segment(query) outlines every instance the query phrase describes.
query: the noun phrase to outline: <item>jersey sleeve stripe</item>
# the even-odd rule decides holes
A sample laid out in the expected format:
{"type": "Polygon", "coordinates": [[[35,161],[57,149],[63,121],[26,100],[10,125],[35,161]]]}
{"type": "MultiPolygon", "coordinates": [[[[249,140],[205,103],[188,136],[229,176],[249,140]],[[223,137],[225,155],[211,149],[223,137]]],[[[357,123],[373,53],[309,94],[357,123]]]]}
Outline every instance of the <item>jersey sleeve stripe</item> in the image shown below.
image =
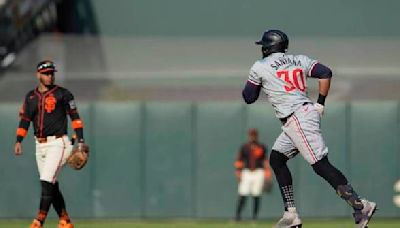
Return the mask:
{"type": "Polygon", "coordinates": [[[30,122],[32,120],[27,117],[22,115],[19,117],[23,120],[30,122]]]}
{"type": "Polygon", "coordinates": [[[27,130],[23,128],[18,128],[16,132],[16,134],[17,136],[26,137],[27,133],[27,130]]]}
{"type": "Polygon", "coordinates": [[[244,163],[241,161],[236,161],[234,164],[235,168],[238,169],[243,169],[244,167],[244,163]]]}
{"type": "Polygon", "coordinates": [[[258,86],[261,84],[259,83],[258,83],[250,79],[248,79],[248,83],[249,82],[254,85],[258,86]]]}
{"type": "Polygon", "coordinates": [[[75,120],[73,120],[72,123],[72,128],[74,129],[83,128],[83,122],[79,119],[75,120]]]}
{"type": "Polygon", "coordinates": [[[311,73],[316,64],[320,63],[317,61],[315,61],[311,66],[308,72],[308,75],[306,76],[311,76],[311,73]]]}

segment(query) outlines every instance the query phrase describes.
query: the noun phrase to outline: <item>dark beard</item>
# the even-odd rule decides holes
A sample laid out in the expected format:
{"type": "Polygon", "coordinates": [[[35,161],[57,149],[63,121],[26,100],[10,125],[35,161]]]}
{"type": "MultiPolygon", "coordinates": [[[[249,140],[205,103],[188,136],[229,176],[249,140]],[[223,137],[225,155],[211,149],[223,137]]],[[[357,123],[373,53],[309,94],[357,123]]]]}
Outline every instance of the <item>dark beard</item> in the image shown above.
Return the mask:
{"type": "Polygon", "coordinates": [[[49,88],[53,87],[54,83],[54,79],[52,79],[50,84],[46,85],[48,84],[45,84],[45,81],[41,79],[40,78],[41,85],[42,83],[45,87],[49,88]]]}

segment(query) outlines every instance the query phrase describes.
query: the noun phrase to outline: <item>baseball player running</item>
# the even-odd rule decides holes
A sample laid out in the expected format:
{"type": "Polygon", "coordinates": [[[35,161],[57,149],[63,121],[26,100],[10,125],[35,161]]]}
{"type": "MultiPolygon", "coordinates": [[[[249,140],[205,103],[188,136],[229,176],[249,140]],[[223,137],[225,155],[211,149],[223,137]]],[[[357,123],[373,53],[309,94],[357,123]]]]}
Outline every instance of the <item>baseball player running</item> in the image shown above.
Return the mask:
{"type": "Polygon", "coordinates": [[[83,134],[83,125],[77,110],[73,95],[66,89],[54,84],[55,75],[56,69],[54,63],[50,61],[42,61],[37,66],[37,77],[39,81],[37,88],[31,91],[26,95],[24,103],[20,111],[20,122],[16,133],[17,137],[15,147],[15,155],[22,155],[22,147],[21,142],[27,134],[28,129],[31,121],[33,123],[36,146],[36,160],[40,177],[41,187],[41,195],[39,211],[36,217],[31,224],[30,228],[42,228],[51,205],[53,206],[59,217],[59,228],[72,228],[74,227],[69,218],[66,208],[63,196],[59,188],[57,177],[71,152],[73,147],[67,135],[67,115],[68,113],[72,121],[72,126],[76,133],[78,142],[78,147],[83,145],[84,141],[83,134]]]}
{"type": "Polygon", "coordinates": [[[235,163],[236,171],[236,176],[239,182],[238,193],[239,195],[237,203],[236,214],[235,221],[241,221],[241,213],[246,201],[247,197],[251,195],[254,199],[252,219],[255,220],[257,219],[260,206],[260,201],[263,190],[264,184],[271,182],[271,173],[266,154],[266,146],[258,142],[258,131],[255,129],[250,129],[248,133],[248,142],[242,145],[239,152],[235,163]]]}
{"type": "Polygon", "coordinates": [[[286,34],[278,30],[268,30],[263,33],[261,40],[256,42],[261,48],[263,58],[255,62],[250,70],[248,80],[242,93],[244,99],[247,104],[251,104],[257,100],[262,88],[275,110],[276,116],[283,123],[282,132],[274,143],[270,157],[270,164],[275,174],[282,196],[285,210],[283,216],[277,223],[275,227],[301,227],[302,223],[295,205],[291,173],[286,163],[290,159],[300,153],[303,157],[312,167],[314,171],[331,185],[340,197],[346,201],[354,210],[354,217],[357,228],[366,227],[377,207],[376,203],[360,198],[342,173],[328,161],[328,149],[324,142],[320,128],[320,123],[324,108],[325,100],[328,94],[332,72],[328,67],[304,55],[292,55],[286,54],[289,41],[286,34]],[[307,77],[317,78],[319,82],[319,97],[315,104],[308,98],[306,81],[307,77]]]}

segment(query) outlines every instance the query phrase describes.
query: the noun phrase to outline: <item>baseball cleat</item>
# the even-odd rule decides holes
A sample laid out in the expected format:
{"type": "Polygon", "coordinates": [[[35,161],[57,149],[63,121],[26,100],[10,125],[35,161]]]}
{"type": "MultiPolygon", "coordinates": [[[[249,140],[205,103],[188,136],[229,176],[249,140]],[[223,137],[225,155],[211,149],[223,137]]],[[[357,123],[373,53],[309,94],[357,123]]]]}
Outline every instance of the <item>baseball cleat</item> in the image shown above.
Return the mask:
{"type": "Polygon", "coordinates": [[[282,218],[278,221],[274,227],[275,228],[300,228],[302,227],[302,223],[297,212],[295,208],[288,208],[288,211],[285,211],[282,218]]]}
{"type": "Polygon", "coordinates": [[[356,228],[367,228],[368,226],[368,224],[373,215],[376,211],[377,210],[377,206],[375,202],[371,202],[364,199],[360,200],[363,204],[364,208],[358,213],[353,213],[353,216],[355,220],[356,226],[356,228]]]}
{"type": "Polygon", "coordinates": [[[31,223],[30,228],[42,228],[42,226],[39,220],[35,219],[32,221],[32,225],[31,223]]]}
{"type": "Polygon", "coordinates": [[[68,222],[65,220],[60,220],[58,226],[58,228],[74,228],[74,225],[72,223],[68,222]]]}

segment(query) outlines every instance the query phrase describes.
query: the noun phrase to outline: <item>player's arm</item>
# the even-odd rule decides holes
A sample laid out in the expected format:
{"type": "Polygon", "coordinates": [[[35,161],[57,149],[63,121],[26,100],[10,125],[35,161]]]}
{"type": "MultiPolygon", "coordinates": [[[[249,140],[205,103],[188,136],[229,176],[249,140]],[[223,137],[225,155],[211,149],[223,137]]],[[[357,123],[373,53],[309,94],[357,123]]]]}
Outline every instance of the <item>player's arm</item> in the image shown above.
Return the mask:
{"type": "Polygon", "coordinates": [[[15,154],[18,155],[22,154],[22,148],[21,143],[26,136],[28,132],[29,127],[33,117],[33,111],[30,104],[29,103],[29,93],[26,97],[24,102],[22,106],[19,111],[19,115],[20,119],[18,127],[16,133],[16,142],[14,150],[15,154]]]}
{"type": "Polygon", "coordinates": [[[255,102],[258,98],[261,90],[261,81],[256,72],[253,68],[254,68],[254,65],[250,71],[249,76],[249,77],[243,90],[242,91],[242,96],[244,100],[247,104],[251,104],[255,102]]]}
{"type": "Polygon", "coordinates": [[[71,92],[70,93],[67,89],[64,95],[64,104],[67,112],[70,117],[72,125],[73,130],[74,129],[77,139],[78,143],[84,143],[83,129],[84,127],[83,123],[78,112],[74,98],[74,97],[71,92]]]}
{"type": "Polygon", "coordinates": [[[242,146],[239,152],[236,160],[234,164],[235,168],[235,174],[238,180],[240,181],[241,176],[241,172],[244,167],[243,156],[243,146],[242,146]]]}
{"type": "Polygon", "coordinates": [[[261,85],[252,84],[254,83],[249,81],[248,81],[245,86],[242,92],[242,96],[244,100],[247,104],[251,104],[255,102],[258,99],[260,91],[261,91],[261,85]]]}
{"type": "Polygon", "coordinates": [[[265,180],[270,181],[272,178],[272,174],[271,169],[269,164],[269,160],[267,156],[266,157],[267,151],[267,149],[264,145],[263,147],[263,152],[264,168],[264,176],[265,180]]]}
{"type": "Polygon", "coordinates": [[[325,100],[328,94],[330,87],[330,82],[332,77],[332,73],[331,69],[324,65],[319,63],[316,63],[313,67],[311,71],[310,76],[314,78],[318,78],[319,82],[319,94],[317,102],[318,104],[323,105],[325,104],[325,100]]]}

